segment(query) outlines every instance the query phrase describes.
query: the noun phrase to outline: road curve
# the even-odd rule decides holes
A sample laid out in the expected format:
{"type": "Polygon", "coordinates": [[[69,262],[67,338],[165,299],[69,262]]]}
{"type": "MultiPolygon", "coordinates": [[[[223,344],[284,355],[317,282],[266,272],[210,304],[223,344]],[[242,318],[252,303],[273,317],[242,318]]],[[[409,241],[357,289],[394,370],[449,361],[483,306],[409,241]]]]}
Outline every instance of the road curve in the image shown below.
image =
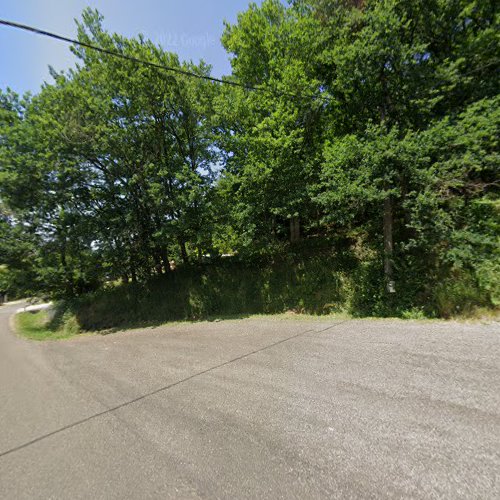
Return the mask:
{"type": "Polygon", "coordinates": [[[39,343],[20,339],[9,331],[9,318],[15,307],[0,306],[0,498],[334,498],[500,498],[500,330],[498,325],[386,321],[291,321],[256,319],[178,325],[118,333],[105,336],[84,336],[65,341],[39,343]]]}

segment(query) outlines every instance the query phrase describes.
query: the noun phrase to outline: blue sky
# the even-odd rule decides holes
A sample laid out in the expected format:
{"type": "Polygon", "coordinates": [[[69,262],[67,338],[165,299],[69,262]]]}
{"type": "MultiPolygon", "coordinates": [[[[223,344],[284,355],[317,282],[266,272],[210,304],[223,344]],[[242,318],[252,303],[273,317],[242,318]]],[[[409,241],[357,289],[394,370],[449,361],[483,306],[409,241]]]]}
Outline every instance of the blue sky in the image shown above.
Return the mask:
{"type": "MultiPolygon", "coordinates": [[[[228,56],[220,44],[220,36],[223,30],[223,19],[234,23],[238,12],[245,10],[250,0],[49,0],[0,0],[0,18],[34,26],[66,36],[75,37],[76,33],[74,18],[79,18],[82,11],[86,6],[98,9],[104,16],[104,25],[107,30],[129,36],[134,36],[141,33],[170,51],[178,53],[181,59],[204,60],[213,66],[213,75],[218,76],[231,72],[228,56]]],[[[73,66],[74,60],[67,44],[0,25],[0,88],[4,89],[8,86],[20,93],[27,91],[36,92],[44,81],[50,81],[48,65],[53,66],[57,71],[73,66]]]]}

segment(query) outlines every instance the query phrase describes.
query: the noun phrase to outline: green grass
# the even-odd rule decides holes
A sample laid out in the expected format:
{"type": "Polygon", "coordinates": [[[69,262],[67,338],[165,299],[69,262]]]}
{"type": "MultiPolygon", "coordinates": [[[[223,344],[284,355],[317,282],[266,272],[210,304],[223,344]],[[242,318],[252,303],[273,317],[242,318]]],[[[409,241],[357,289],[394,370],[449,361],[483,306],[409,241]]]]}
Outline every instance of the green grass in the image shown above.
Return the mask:
{"type": "Polygon", "coordinates": [[[333,265],[325,265],[324,258],[320,257],[302,262],[283,261],[272,264],[225,262],[214,265],[191,266],[180,268],[167,277],[152,279],[145,283],[113,286],[68,302],[64,307],[74,315],[83,330],[93,331],[154,326],[175,321],[196,321],[220,318],[242,318],[257,314],[277,314],[290,312],[315,316],[350,312],[348,305],[353,292],[351,288],[352,280],[343,268],[333,265]]]}
{"type": "MultiPolygon", "coordinates": [[[[75,315],[62,308],[58,308],[54,317],[50,320],[47,311],[29,312],[18,313],[14,318],[15,329],[18,334],[32,340],[40,341],[68,339],[82,332],[75,315]]],[[[99,334],[104,335],[131,328],[166,326],[171,326],[188,323],[201,323],[205,322],[256,319],[278,321],[325,321],[354,319],[352,315],[346,312],[342,312],[319,315],[287,311],[287,312],[270,314],[262,313],[219,315],[209,316],[195,320],[191,319],[158,321],[152,322],[123,324],[118,327],[107,328],[98,330],[99,334]]],[[[437,318],[431,319],[425,318],[419,313],[412,312],[399,318],[364,317],[355,319],[374,320],[404,320],[412,319],[422,321],[443,321],[437,318]]],[[[487,322],[499,319],[498,312],[494,314],[489,310],[485,310],[480,317],[455,318],[461,320],[483,320],[487,322]]]]}
{"type": "Polygon", "coordinates": [[[384,290],[383,271],[378,261],[360,263],[350,252],[338,253],[328,251],[310,256],[288,256],[280,260],[255,262],[224,261],[214,264],[182,266],[168,276],[157,277],[141,283],[119,284],[110,285],[98,291],[58,303],[49,321],[45,313],[22,315],[19,328],[24,336],[38,340],[67,338],[81,331],[107,333],[119,330],[152,327],[184,321],[208,321],[246,318],[256,316],[303,320],[315,318],[398,318],[412,320],[439,318],[478,318],[478,308],[486,303],[474,282],[461,275],[434,287],[433,295],[410,280],[414,274],[406,273],[410,281],[398,283],[398,293],[388,297],[384,290]]]}
{"type": "Polygon", "coordinates": [[[14,320],[15,329],[18,334],[32,340],[56,340],[69,338],[80,332],[74,318],[67,317],[64,322],[55,322],[49,318],[47,311],[43,310],[35,312],[22,312],[15,315],[14,320]]]}
{"type": "Polygon", "coordinates": [[[321,317],[332,315],[358,318],[385,317],[420,320],[434,318],[453,318],[466,315],[474,318],[478,307],[484,305],[477,290],[454,282],[453,289],[436,287],[434,296],[425,295],[416,283],[401,281],[397,295],[388,297],[384,290],[383,273],[378,262],[360,263],[349,254],[325,253],[307,257],[291,257],[273,262],[221,262],[217,264],[182,266],[169,276],[153,278],[143,283],[111,286],[67,302],[60,307],[61,315],[65,312],[85,331],[116,330],[155,326],[178,321],[194,321],[243,318],[255,315],[279,315],[321,317]]]}

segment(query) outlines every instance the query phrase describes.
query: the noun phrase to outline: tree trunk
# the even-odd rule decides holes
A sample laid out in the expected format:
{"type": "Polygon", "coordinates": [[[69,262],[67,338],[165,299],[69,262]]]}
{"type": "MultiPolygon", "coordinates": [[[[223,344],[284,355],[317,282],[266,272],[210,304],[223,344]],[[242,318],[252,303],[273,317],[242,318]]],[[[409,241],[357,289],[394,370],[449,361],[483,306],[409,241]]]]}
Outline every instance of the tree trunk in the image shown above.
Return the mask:
{"type": "Polygon", "coordinates": [[[186,245],[184,241],[180,239],[178,240],[182,259],[184,264],[188,264],[189,262],[188,254],[186,249],[186,245]]]}
{"type": "Polygon", "coordinates": [[[137,283],[137,276],[135,263],[133,261],[134,257],[131,258],[130,267],[131,279],[132,283],[137,283]]]}
{"type": "Polygon", "coordinates": [[[166,249],[163,249],[160,251],[162,264],[163,264],[164,274],[169,274],[171,270],[170,265],[170,263],[167,251],[166,249]]]}
{"type": "Polygon", "coordinates": [[[67,263],[66,252],[66,239],[63,235],[63,240],[60,251],[60,261],[64,271],[65,283],[66,292],[69,296],[74,294],[74,289],[73,274],[69,267],[67,263]]]}
{"type": "Polygon", "coordinates": [[[154,248],[152,254],[154,262],[154,268],[157,275],[161,276],[163,273],[163,264],[162,262],[160,250],[158,248],[154,248]]]}
{"type": "Polygon", "coordinates": [[[300,239],[300,220],[298,216],[294,216],[289,219],[290,226],[290,242],[293,243],[298,242],[300,239]]]}
{"type": "MultiPolygon", "coordinates": [[[[386,290],[389,293],[395,293],[395,285],[393,267],[393,202],[390,194],[384,200],[383,226],[384,244],[384,274],[386,290]]],[[[387,112],[391,104],[387,87],[387,83],[385,73],[385,61],[381,68],[380,77],[383,93],[383,102],[380,111],[381,124],[386,124],[387,112]]],[[[386,191],[390,186],[385,186],[386,191]]]]}
{"type": "Polygon", "coordinates": [[[384,236],[384,270],[386,289],[388,293],[395,293],[395,287],[393,269],[393,211],[392,200],[390,196],[387,196],[384,200],[383,232],[384,236]]]}

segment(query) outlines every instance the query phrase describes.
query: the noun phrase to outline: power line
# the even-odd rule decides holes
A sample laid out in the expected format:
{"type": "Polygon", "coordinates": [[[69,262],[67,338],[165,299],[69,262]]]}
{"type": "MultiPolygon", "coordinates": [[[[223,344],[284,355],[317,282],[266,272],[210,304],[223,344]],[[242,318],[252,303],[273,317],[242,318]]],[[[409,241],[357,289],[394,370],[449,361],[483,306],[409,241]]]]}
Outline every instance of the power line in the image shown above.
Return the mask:
{"type": "MultiPolygon", "coordinates": [[[[233,81],[199,74],[189,71],[164,65],[141,59],[118,52],[100,47],[89,43],[83,42],[51,32],[27,25],[11,21],[0,19],[0,25],[6,26],[30,32],[75,45],[87,48],[101,53],[158,69],[178,74],[189,77],[196,78],[221,84],[242,88],[248,91],[255,91],[268,93],[298,99],[308,98],[309,99],[318,99],[328,103],[332,102],[330,98],[326,96],[310,94],[298,94],[282,91],[275,90],[268,87],[260,87],[248,85],[233,81]]],[[[482,70],[499,63],[500,59],[495,59],[489,63],[473,69],[461,75],[463,77],[482,70]]]]}
{"type": "Polygon", "coordinates": [[[301,98],[320,99],[326,101],[330,101],[327,97],[318,95],[308,94],[296,94],[287,92],[277,91],[269,88],[252,86],[232,81],[204,75],[200,75],[193,72],[156,63],[141,59],[118,52],[100,47],[89,43],[83,42],[51,32],[27,25],[11,21],[0,19],[0,25],[6,26],[30,32],[57,40],[83,47],[105,54],[115,57],[121,58],[136,63],[141,64],[158,69],[171,72],[185,76],[201,79],[213,82],[242,88],[248,91],[255,91],[264,92],[301,99],[301,98]]]}

